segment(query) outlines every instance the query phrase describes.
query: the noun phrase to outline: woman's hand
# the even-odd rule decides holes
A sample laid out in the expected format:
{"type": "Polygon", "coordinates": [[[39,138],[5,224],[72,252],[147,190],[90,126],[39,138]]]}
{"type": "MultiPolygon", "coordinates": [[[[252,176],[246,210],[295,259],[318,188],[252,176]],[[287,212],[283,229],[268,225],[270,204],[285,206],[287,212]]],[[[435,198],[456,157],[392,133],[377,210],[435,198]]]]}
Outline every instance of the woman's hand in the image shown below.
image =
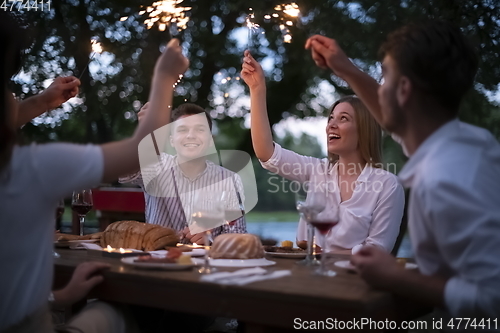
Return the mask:
{"type": "Polygon", "coordinates": [[[260,65],[252,56],[248,50],[245,50],[242,66],[241,76],[245,82],[249,87],[251,91],[260,88],[265,89],[265,78],[264,73],[260,65]]]}
{"type": "Polygon", "coordinates": [[[182,49],[179,43],[179,40],[174,38],[170,40],[166,47],[164,52],[159,58],[156,63],[155,70],[155,77],[160,79],[165,76],[169,79],[174,79],[175,82],[179,77],[182,74],[186,71],[189,65],[189,61],[182,53],[182,49]]]}

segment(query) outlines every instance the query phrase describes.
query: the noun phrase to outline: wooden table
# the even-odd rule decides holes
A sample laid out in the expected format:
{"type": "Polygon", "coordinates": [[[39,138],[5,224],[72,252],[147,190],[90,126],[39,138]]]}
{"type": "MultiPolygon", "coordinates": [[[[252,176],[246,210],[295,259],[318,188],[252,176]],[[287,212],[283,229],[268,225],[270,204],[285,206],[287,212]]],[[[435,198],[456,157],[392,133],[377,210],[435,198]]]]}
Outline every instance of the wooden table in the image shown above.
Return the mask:
{"type": "MultiPolygon", "coordinates": [[[[256,332],[283,332],[294,329],[294,318],[299,318],[303,321],[334,319],[349,320],[365,318],[376,320],[406,320],[425,313],[423,307],[403,299],[397,299],[389,293],[373,290],[356,274],[340,268],[333,268],[338,274],[334,277],[313,276],[309,268],[296,265],[293,259],[268,258],[278,263],[270,269],[291,269],[292,275],[283,278],[258,282],[243,286],[226,286],[210,283],[200,282],[200,276],[195,269],[187,271],[165,271],[141,270],[122,264],[119,259],[87,256],[87,251],[58,249],[61,257],[55,260],[55,288],[62,287],[69,279],[74,269],[79,263],[87,261],[100,261],[110,263],[112,268],[104,273],[105,281],[95,289],[92,296],[105,300],[166,309],[195,314],[236,318],[246,323],[247,331],[256,332]],[[200,294],[205,299],[210,300],[210,306],[196,300],[200,300],[200,294]]],[[[348,256],[332,256],[331,260],[345,260],[348,256]]]]}

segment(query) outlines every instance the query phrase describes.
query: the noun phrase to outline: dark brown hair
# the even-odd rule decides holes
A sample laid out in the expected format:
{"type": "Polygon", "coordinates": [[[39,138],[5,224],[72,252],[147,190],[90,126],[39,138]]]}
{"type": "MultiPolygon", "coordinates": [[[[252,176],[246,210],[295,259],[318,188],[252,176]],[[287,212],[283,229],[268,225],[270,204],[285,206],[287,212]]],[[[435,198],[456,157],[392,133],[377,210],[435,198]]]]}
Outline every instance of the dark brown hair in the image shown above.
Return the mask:
{"type": "Polygon", "coordinates": [[[455,117],[462,98],[472,86],[478,67],[478,58],[475,50],[471,43],[463,36],[459,29],[446,22],[440,21],[433,21],[424,23],[407,25],[389,34],[386,40],[380,48],[379,53],[381,60],[387,55],[391,56],[395,61],[401,73],[409,78],[416,89],[450,112],[446,116],[455,117]]]}
{"type": "MultiPolygon", "coordinates": [[[[343,97],[335,102],[332,107],[330,113],[330,115],[338,104],[347,103],[351,105],[355,112],[355,116],[357,128],[358,142],[358,148],[365,163],[374,167],[382,167],[381,148],[381,141],[382,133],[380,127],[367,108],[358,97],[352,95],[343,97]]],[[[338,160],[338,155],[328,153],[330,162],[334,162],[338,160]]]]}
{"type": "Polygon", "coordinates": [[[202,113],[204,113],[207,119],[210,130],[211,132],[212,130],[212,121],[213,121],[210,115],[206,110],[199,106],[195,104],[189,103],[184,103],[186,104],[182,104],[172,111],[171,118],[172,122],[176,121],[177,120],[181,117],[187,115],[194,115],[202,113]]]}
{"type": "Polygon", "coordinates": [[[9,92],[8,85],[10,79],[21,69],[21,56],[25,39],[23,31],[12,17],[7,12],[0,12],[0,104],[0,171],[4,169],[9,162],[12,154],[13,147],[16,141],[16,129],[12,127],[12,114],[8,104],[7,97],[9,92]]]}

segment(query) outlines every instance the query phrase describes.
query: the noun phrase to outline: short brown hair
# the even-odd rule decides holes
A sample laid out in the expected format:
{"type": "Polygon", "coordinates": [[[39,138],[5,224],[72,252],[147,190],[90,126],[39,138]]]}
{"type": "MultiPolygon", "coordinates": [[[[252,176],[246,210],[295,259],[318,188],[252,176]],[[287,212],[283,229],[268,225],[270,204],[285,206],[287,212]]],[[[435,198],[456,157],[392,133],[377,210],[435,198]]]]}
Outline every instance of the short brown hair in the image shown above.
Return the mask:
{"type": "MultiPolygon", "coordinates": [[[[361,100],[357,97],[352,95],[350,96],[346,96],[341,98],[334,103],[331,109],[330,114],[332,113],[336,106],[342,103],[348,103],[354,108],[357,128],[358,140],[358,148],[365,163],[373,167],[381,167],[382,163],[381,142],[382,132],[380,127],[361,100]]],[[[331,162],[338,160],[338,156],[330,153],[329,158],[331,162]]]]}
{"type": "Polygon", "coordinates": [[[388,35],[387,40],[380,46],[379,55],[382,61],[387,54],[393,58],[402,74],[408,77],[417,90],[423,93],[450,112],[448,116],[455,117],[462,98],[472,86],[478,67],[478,58],[475,50],[471,43],[463,36],[459,29],[446,22],[440,21],[434,21],[417,24],[410,24],[402,27],[388,35]]]}
{"type": "Polygon", "coordinates": [[[210,115],[206,110],[199,106],[195,104],[191,103],[184,103],[186,104],[182,104],[172,111],[171,117],[171,121],[173,122],[179,119],[180,117],[188,115],[194,115],[202,113],[204,113],[207,119],[210,130],[211,132],[212,130],[212,123],[213,121],[210,115]]]}

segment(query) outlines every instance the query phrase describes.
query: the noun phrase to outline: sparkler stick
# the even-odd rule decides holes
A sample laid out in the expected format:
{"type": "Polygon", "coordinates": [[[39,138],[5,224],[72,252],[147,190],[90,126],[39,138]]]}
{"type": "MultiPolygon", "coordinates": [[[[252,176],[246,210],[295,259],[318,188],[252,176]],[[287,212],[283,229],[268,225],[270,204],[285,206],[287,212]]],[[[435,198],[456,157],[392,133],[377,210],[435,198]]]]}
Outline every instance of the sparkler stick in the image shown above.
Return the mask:
{"type": "Polygon", "coordinates": [[[85,72],[90,63],[94,58],[97,55],[95,54],[99,54],[103,52],[102,46],[101,45],[97,40],[93,39],[91,42],[91,45],[93,53],[90,58],[87,64],[84,68],[82,72],[78,78],[80,80],[85,72]]]}
{"type": "Polygon", "coordinates": [[[251,13],[247,15],[245,22],[248,29],[248,50],[252,51],[251,50],[252,44],[252,32],[257,30],[260,26],[252,21],[254,18],[255,17],[252,8],[249,8],[249,11],[251,11],[251,13]]]}

